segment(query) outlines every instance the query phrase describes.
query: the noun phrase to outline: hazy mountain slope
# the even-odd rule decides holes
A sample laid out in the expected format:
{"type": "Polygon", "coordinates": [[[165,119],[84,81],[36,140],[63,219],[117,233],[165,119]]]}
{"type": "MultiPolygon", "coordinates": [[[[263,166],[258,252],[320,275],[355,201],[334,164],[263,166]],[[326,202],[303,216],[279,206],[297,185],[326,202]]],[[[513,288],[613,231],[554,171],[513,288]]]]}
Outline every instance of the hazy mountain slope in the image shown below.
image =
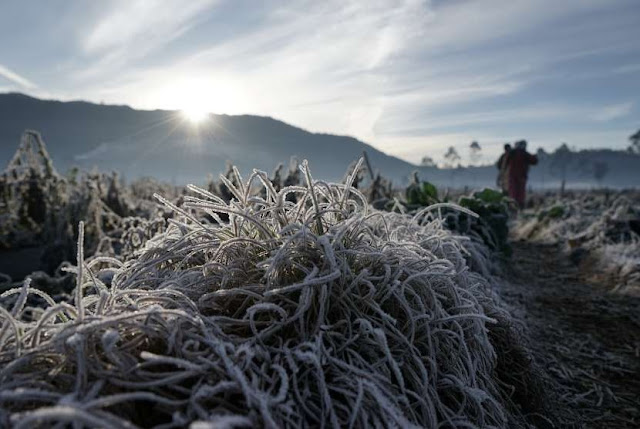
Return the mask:
{"type": "Polygon", "coordinates": [[[98,105],[84,102],[61,102],[35,99],[21,94],[0,94],[0,163],[4,166],[13,153],[23,130],[28,128],[40,131],[58,168],[63,171],[73,165],[88,167],[95,165],[102,169],[118,169],[130,178],[146,175],[151,175],[179,182],[203,180],[208,173],[217,174],[223,170],[228,159],[245,171],[255,167],[270,171],[280,162],[287,163],[291,155],[312,160],[314,174],[325,179],[338,179],[342,177],[349,163],[361,155],[363,150],[367,150],[374,166],[396,180],[407,176],[414,167],[403,161],[385,154],[353,138],[324,134],[314,134],[267,117],[247,116],[212,115],[212,119],[197,127],[182,118],[177,111],[138,111],[125,106],[98,105]]]}
{"type": "MultiPolygon", "coordinates": [[[[0,169],[4,167],[17,148],[20,136],[25,129],[34,129],[41,132],[58,169],[63,172],[73,165],[88,168],[95,166],[103,170],[117,169],[130,179],[142,176],[152,176],[178,183],[203,182],[208,174],[216,175],[225,170],[225,164],[228,159],[246,173],[255,168],[271,171],[280,161],[286,166],[291,156],[311,160],[314,176],[328,180],[338,180],[342,178],[349,163],[361,156],[363,150],[367,150],[374,168],[398,184],[405,184],[412,170],[419,169],[421,179],[432,181],[440,186],[469,187],[494,186],[497,170],[492,166],[446,170],[431,168],[418,168],[397,158],[387,155],[352,137],[312,133],[268,117],[215,115],[206,123],[196,127],[174,111],[139,111],[126,106],[101,105],[84,102],[65,102],[42,100],[19,94],[0,94],[0,169]]],[[[566,161],[567,186],[572,187],[608,186],[613,187],[640,187],[640,156],[621,151],[603,150],[571,152],[566,161]],[[596,162],[606,162],[608,172],[599,183],[595,178],[592,170],[596,162]]],[[[530,170],[531,187],[558,187],[562,176],[555,155],[551,154],[542,158],[539,165],[530,170]]],[[[531,149],[536,149],[535,142],[531,142],[531,149]]]]}

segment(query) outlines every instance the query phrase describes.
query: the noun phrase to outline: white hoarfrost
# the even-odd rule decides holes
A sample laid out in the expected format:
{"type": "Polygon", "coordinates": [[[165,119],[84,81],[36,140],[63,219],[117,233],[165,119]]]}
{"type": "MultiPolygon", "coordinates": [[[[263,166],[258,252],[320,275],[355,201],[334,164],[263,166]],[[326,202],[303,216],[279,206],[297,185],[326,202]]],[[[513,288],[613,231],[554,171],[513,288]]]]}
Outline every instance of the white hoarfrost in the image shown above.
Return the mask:
{"type": "Polygon", "coordinates": [[[237,186],[225,179],[233,198],[229,203],[194,185],[180,208],[159,197],[177,213],[166,230],[149,241],[140,255],[125,262],[99,256],[83,260],[81,226],[77,290],[73,299],[58,303],[28,283],[2,294],[0,345],[0,426],[29,427],[73,423],[75,427],[239,427],[513,427],[521,422],[496,375],[497,353],[489,338],[496,314],[504,315],[492,298],[488,279],[469,269],[464,241],[445,230],[436,210],[421,212],[417,217],[371,210],[363,195],[349,185],[313,181],[306,162],[302,166],[306,184],[275,190],[265,173],[256,172],[245,182],[237,174],[237,186]],[[267,190],[258,198],[253,190],[258,183],[267,190]],[[286,198],[295,193],[296,203],[286,198]]]}
{"type": "Polygon", "coordinates": [[[526,213],[518,221],[514,231],[516,238],[524,239],[547,244],[561,244],[567,252],[576,254],[580,252],[585,256],[581,259],[588,262],[589,271],[601,278],[600,282],[610,283],[615,291],[636,294],[640,293],[640,236],[638,232],[640,225],[640,197],[636,191],[610,195],[592,192],[574,197],[548,202],[534,214],[526,213]]]}

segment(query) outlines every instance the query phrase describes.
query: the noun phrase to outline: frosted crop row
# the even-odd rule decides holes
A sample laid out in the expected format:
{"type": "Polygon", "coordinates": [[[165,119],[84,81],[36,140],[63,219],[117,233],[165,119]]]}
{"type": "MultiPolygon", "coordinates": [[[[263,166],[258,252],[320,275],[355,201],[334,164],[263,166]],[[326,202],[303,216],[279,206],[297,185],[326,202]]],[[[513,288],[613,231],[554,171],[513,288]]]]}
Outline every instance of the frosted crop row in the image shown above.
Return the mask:
{"type": "Polygon", "coordinates": [[[628,191],[614,194],[591,193],[558,200],[548,199],[545,204],[534,212],[526,212],[519,218],[514,232],[517,237],[533,241],[551,244],[561,244],[577,263],[586,262],[592,271],[606,274],[611,279],[605,279],[607,283],[613,283],[617,290],[632,293],[640,293],[640,196],[635,192],[628,191]]]}
{"type": "MultiPolygon", "coordinates": [[[[25,281],[23,286],[3,293],[0,311],[0,424],[24,428],[73,422],[78,427],[308,427],[516,427],[525,425],[520,408],[512,402],[513,378],[504,366],[518,344],[507,315],[493,299],[489,280],[469,268],[469,259],[482,266],[486,263],[468,241],[445,230],[436,205],[413,216],[371,210],[364,196],[350,184],[315,182],[305,162],[302,169],[305,185],[275,189],[265,173],[255,171],[245,182],[235,170],[235,180],[221,178],[234,197],[228,201],[193,185],[180,207],[158,196],[175,213],[167,228],[145,243],[138,255],[125,261],[103,256],[82,257],[83,234],[79,233],[77,287],[71,300],[57,302],[25,281]],[[259,185],[265,190],[257,195],[251,190],[259,185]]],[[[522,362],[511,362],[513,373],[527,368],[522,362]]]]}

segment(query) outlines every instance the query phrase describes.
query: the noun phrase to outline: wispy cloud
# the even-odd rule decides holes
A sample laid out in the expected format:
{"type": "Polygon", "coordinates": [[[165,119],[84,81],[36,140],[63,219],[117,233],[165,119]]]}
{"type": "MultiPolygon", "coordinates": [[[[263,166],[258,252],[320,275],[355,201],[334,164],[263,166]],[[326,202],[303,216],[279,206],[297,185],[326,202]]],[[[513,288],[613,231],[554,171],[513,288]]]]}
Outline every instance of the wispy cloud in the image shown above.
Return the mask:
{"type": "Polygon", "coordinates": [[[629,114],[632,110],[633,106],[633,102],[626,102],[608,106],[598,110],[593,116],[595,120],[604,122],[623,117],[629,114]]]}
{"type": "Polygon", "coordinates": [[[378,135],[383,136],[410,136],[440,133],[448,129],[466,130],[474,128],[478,125],[489,126],[498,126],[504,122],[517,123],[554,119],[568,119],[587,114],[589,110],[565,105],[544,105],[509,109],[488,110],[466,113],[434,114],[425,117],[429,120],[417,121],[409,119],[405,121],[397,118],[382,128],[378,135]],[[393,128],[397,125],[401,128],[393,128]]]}
{"type": "Polygon", "coordinates": [[[618,67],[613,71],[616,73],[622,74],[633,73],[640,73],[640,63],[631,63],[633,64],[628,64],[618,67]]]}
{"type": "MultiPolygon", "coordinates": [[[[70,22],[82,22],[73,43],[59,43],[67,49],[64,70],[47,86],[39,74],[32,75],[42,87],[55,93],[110,103],[127,103],[139,108],[186,108],[191,102],[217,113],[269,115],[313,131],[353,135],[389,153],[409,159],[428,152],[443,152],[433,148],[479,139],[487,151],[510,139],[534,136],[543,125],[547,142],[554,131],[565,136],[592,127],[608,128],[629,126],[627,115],[634,109],[627,96],[640,90],[636,79],[639,29],[633,12],[637,0],[517,0],[386,0],[266,1],[257,3],[249,0],[107,0],[98,7],[79,2],[68,14],[70,22]]],[[[3,29],[0,9],[0,36],[3,29]]]]}
{"type": "Polygon", "coordinates": [[[0,64],[0,76],[20,86],[25,89],[34,89],[38,87],[35,84],[26,78],[13,71],[7,67],[0,64]]]}
{"type": "Polygon", "coordinates": [[[178,36],[189,28],[189,22],[199,14],[215,3],[215,0],[192,0],[188,2],[173,0],[119,0],[111,3],[110,9],[99,21],[84,41],[83,47],[87,53],[99,53],[125,46],[131,49],[135,49],[141,44],[145,46],[152,45],[161,45],[178,36]]]}
{"type": "Polygon", "coordinates": [[[109,74],[125,66],[131,61],[159,51],[169,43],[183,35],[196,24],[207,17],[206,11],[217,3],[217,0],[191,0],[187,2],[176,0],[113,0],[104,8],[105,10],[92,25],[87,35],[83,34],[80,42],[84,55],[91,60],[91,65],[80,70],[75,76],[81,78],[99,78],[101,73],[109,74]]]}

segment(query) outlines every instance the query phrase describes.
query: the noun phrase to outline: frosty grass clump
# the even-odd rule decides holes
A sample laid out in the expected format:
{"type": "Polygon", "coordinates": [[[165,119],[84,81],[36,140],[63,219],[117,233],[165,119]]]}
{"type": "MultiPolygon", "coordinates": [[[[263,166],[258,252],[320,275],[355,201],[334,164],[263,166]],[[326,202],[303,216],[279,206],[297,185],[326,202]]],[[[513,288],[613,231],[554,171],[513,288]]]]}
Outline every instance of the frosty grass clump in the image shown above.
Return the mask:
{"type": "Polygon", "coordinates": [[[255,171],[245,183],[236,170],[237,185],[222,177],[234,198],[229,202],[193,185],[181,208],[158,196],[177,213],[167,230],[155,236],[135,258],[123,260],[102,256],[83,258],[83,224],[80,228],[76,290],[72,300],[57,302],[25,281],[24,286],[3,293],[0,314],[0,425],[21,428],[57,426],[120,428],[137,427],[383,427],[515,427],[524,423],[510,396],[514,388],[505,382],[499,367],[508,317],[495,302],[486,278],[469,269],[464,239],[446,231],[434,205],[411,216],[373,210],[351,183],[335,184],[313,181],[306,161],[301,167],[307,186],[288,186],[276,192],[266,174],[255,171]],[[265,188],[264,198],[253,192],[257,184],[265,188]]]}

